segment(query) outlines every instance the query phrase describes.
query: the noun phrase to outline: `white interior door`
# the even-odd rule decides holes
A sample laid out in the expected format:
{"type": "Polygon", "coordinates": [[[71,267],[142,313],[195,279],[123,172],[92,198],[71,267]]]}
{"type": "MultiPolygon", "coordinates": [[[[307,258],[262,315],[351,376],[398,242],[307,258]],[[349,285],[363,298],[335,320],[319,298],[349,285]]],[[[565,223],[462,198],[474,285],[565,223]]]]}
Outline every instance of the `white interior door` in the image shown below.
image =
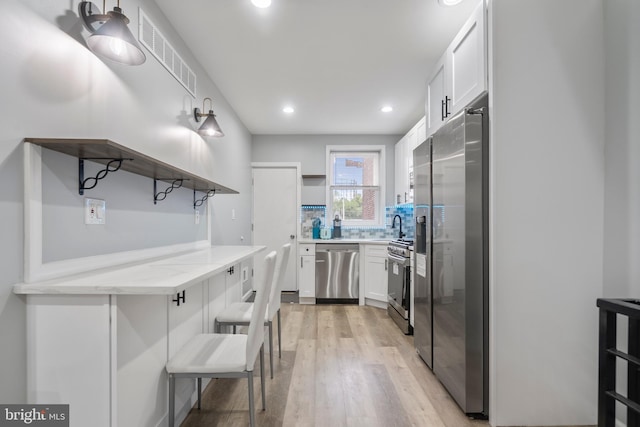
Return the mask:
{"type": "Polygon", "coordinates": [[[262,265],[265,254],[273,250],[280,250],[285,243],[291,243],[292,247],[284,279],[283,290],[292,291],[297,290],[297,272],[295,263],[297,250],[297,239],[299,228],[298,212],[300,203],[300,163],[288,164],[270,164],[261,163],[252,165],[253,191],[253,216],[252,220],[253,228],[253,245],[263,245],[267,246],[267,251],[257,256],[254,261],[254,287],[261,283],[262,265]]]}

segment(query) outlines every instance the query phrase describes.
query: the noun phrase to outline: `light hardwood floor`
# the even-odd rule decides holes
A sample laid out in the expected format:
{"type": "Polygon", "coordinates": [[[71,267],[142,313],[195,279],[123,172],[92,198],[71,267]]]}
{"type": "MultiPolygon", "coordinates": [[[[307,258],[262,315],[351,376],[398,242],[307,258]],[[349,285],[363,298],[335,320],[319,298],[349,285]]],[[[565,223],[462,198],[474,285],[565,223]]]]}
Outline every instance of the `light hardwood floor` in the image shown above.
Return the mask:
{"type": "MultiPolygon", "coordinates": [[[[259,368],[255,369],[256,421],[258,426],[381,426],[472,427],[488,426],[487,421],[469,420],[460,410],[447,392],[415,352],[412,337],[403,335],[384,310],[353,305],[311,305],[283,304],[282,359],[277,358],[277,342],[274,366],[274,379],[269,379],[268,355],[265,355],[267,410],[261,411],[259,368]]],[[[203,394],[202,410],[192,409],[182,427],[226,426],[247,426],[249,418],[246,380],[218,379],[212,381],[203,394]]]]}

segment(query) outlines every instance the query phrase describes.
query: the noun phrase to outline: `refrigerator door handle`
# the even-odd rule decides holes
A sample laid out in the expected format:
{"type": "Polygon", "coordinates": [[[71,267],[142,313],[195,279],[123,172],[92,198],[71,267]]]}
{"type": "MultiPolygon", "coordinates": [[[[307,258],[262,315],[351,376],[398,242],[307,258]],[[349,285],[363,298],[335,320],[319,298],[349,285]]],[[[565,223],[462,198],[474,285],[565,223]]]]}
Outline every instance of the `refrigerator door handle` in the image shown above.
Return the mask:
{"type": "Polygon", "coordinates": [[[472,109],[474,108],[469,108],[465,110],[467,114],[474,115],[481,115],[485,113],[486,112],[485,107],[479,107],[481,108],[472,109]]]}

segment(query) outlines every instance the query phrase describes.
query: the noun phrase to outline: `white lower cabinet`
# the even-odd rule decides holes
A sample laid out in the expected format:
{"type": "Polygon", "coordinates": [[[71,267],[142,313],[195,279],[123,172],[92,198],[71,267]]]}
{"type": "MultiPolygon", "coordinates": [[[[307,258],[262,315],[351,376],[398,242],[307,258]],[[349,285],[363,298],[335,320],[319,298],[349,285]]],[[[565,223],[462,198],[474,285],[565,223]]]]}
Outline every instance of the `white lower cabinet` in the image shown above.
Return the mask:
{"type": "Polygon", "coordinates": [[[235,264],[226,271],[225,278],[226,300],[226,305],[227,307],[236,302],[240,302],[242,297],[241,270],[241,264],[235,264]]]}
{"type": "MultiPolygon", "coordinates": [[[[114,427],[119,421],[114,407],[119,399],[115,385],[117,369],[110,361],[115,357],[117,349],[113,344],[117,335],[111,318],[117,318],[117,309],[111,295],[33,295],[26,295],[28,327],[26,332],[28,357],[26,361],[29,375],[27,401],[34,404],[69,404],[72,418],[70,426],[114,427]]],[[[166,304],[163,312],[166,317],[166,304]]],[[[166,321],[163,326],[166,332],[166,321]]]]}
{"type": "Polygon", "coordinates": [[[298,277],[300,303],[315,303],[315,244],[300,244],[299,246],[298,277]]]}
{"type": "MultiPolygon", "coordinates": [[[[228,304],[240,300],[240,264],[236,264],[233,274],[222,272],[175,295],[28,295],[27,308],[32,326],[27,339],[32,345],[36,342],[38,351],[31,356],[29,370],[40,374],[34,377],[29,398],[32,402],[72,403],[73,418],[70,426],[135,427],[143,425],[167,425],[168,386],[165,365],[177,350],[196,334],[212,332],[214,316],[228,304]],[[47,394],[46,390],[56,390],[55,398],[47,394]],[[52,375],[42,374],[48,369],[52,375]]],[[[183,420],[194,401],[195,383],[190,379],[179,379],[176,383],[176,415],[178,421],[183,420]]]]}
{"type": "Polygon", "coordinates": [[[368,245],[364,244],[360,246],[365,250],[360,253],[364,252],[364,271],[360,278],[364,281],[364,286],[365,298],[371,302],[378,302],[385,306],[388,301],[388,287],[387,283],[388,279],[387,274],[388,265],[387,250],[385,245],[368,245]]]}
{"type": "MultiPolygon", "coordinates": [[[[166,408],[162,398],[168,394],[168,386],[164,372],[170,342],[174,351],[181,338],[179,334],[184,331],[177,322],[188,312],[187,318],[200,311],[201,303],[187,289],[188,297],[192,303],[183,313],[167,305],[172,297],[160,295],[123,295],[112,298],[116,314],[111,321],[117,325],[116,344],[113,348],[116,352],[117,370],[115,393],[117,403],[113,409],[117,421],[113,425],[120,427],[130,427],[142,425],[150,421],[157,422],[163,415],[156,412],[156,408],[166,408]]],[[[189,322],[187,328],[196,328],[189,333],[195,333],[201,330],[200,316],[196,315],[197,323],[189,322]]],[[[72,407],[73,415],[71,425],[73,426],[77,409],[72,407]]],[[[79,425],[99,425],[95,423],[88,424],[80,423],[79,425]]]]}

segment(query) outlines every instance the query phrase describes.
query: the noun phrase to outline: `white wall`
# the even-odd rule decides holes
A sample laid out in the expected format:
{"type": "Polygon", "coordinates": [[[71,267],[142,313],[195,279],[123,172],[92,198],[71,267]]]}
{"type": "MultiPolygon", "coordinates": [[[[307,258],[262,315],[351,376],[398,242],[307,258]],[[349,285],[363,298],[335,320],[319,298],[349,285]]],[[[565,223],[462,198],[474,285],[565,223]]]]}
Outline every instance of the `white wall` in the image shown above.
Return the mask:
{"type": "Polygon", "coordinates": [[[491,394],[490,421],[493,426],[525,425],[588,425],[596,423],[598,317],[595,300],[602,295],[604,206],[604,103],[603,0],[491,0],[490,10],[491,214],[491,267],[490,272],[491,324],[491,394]]]}
{"type": "Polygon", "coordinates": [[[605,101],[606,133],[605,218],[604,295],[611,298],[640,297],[640,213],[640,122],[637,115],[640,110],[640,3],[636,0],[604,1],[605,7],[605,40],[606,92],[605,101]]]}
{"type": "MultiPolygon", "coordinates": [[[[640,107],[640,2],[633,0],[605,1],[605,38],[606,90],[605,101],[606,121],[605,172],[604,296],[611,298],[638,298],[640,294],[640,202],[640,169],[637,164],[640,157],[640,123],[637,119],[637,112],[640,107]]],[[[627,323],[625,317],[619,315],[618,346],[624,352],[627,348],[627,323]]],[[[619,393],[626,394],[627,381],[625,364],[618,361],[617,389],[619,393]]],[[[618,404],[619,425],[626,425],[626,411],[618,404]]]]}
{"type": "MultiPolygon", "coordinates": [[[[301,162],[302,170],[302,175],[324,175],[326,167],[326,145],[385,145],[386,177],[385,205],[393,205],[395,143],[401,139],[402,135],[253,135],[252,162],[276,162],[280,161],[301,162]]],[[[303,179],[302,198],[302,204],[326,204],[325,179],[313,179],[303,179]]]]}
{"type": "MultiPolygon", "coordinates": [[[[58,0],[1,0],[0,13],[5,19],[0,29],[1,84],[0,123],[0,297],[0,402],[17,403],[26,401],[26,385],[25,300],[11,293],[11,285],[22,280],[23,257],[22,182],[22,138],[30,137],[106,138],[239,191],[240,195],[215,196],[213,203],[212,235],[214,243],[241,243],[240,237],[250,234],[250,171],[251,137],[213,82],[204,72],[151,0],[129,0],[123,4],[124,12],[131,20],[130,28],[137,34],[138,6],[151,18],[198,76],[197,98],[193,99],[179,83],[147,52],[147,63],[135,67],[103,62],[84,46],[81,24],[77,16],[78,1],[58,0]],[[212,97],[218,120],[226,134],[224,138],[205,141],[192,130],[197,128],[190,118],[193,107],[202,105],[202,97],[212,97]],[[230,212],[234,207],[238,218],[232,222],[230,212]]],[[[109,10],[114,4],[107,2],[109,10]]]]}

